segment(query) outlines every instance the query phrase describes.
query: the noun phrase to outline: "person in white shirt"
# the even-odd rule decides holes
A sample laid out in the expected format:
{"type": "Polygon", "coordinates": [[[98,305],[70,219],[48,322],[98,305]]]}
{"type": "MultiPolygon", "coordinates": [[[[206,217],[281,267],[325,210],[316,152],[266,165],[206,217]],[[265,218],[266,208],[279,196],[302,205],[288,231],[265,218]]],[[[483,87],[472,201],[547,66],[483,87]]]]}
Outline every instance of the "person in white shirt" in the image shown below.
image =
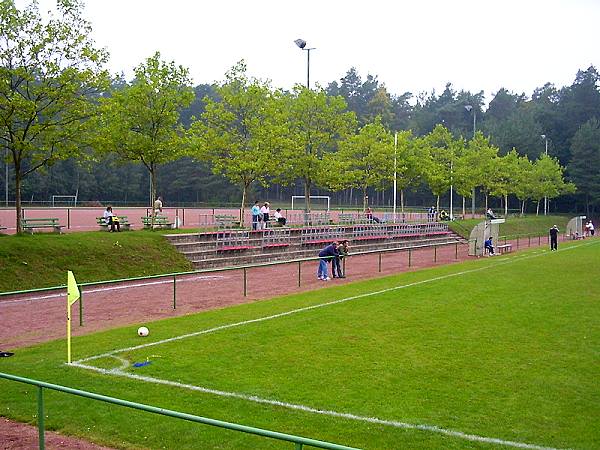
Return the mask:
{"type": "Polygon", "coordinates": [[[287,219],[281,215],[281,208],[277,208],[275,214],[274,212],[274,216],[277,221],[280,225],[285,226],[287,221],[287,219]]]}
{"type": "Polygon", "coordinates": [[[262,228],[264,229],[268,227],[270,210],[269,206],[270,206],[269,202],[265,202],[261,208],[260,211],[262,215],[262,228]]]}
{"type": "Polygon", "coordinates": [[[154,209],[155,215],[157,215],[162,212],[163,206],[162,198],[163,197],[159,196],[154,203],[154,209]]]}
{"type": "Polygon", "coordinates": [[[591,236],[593,237],[595,233],[595,229],[593,224],[591,220],[590,220],[586,226],[587,230],[588,230],[589,236],[591,236]]]}
{"type": "Polygon", "coordinates": [[[106,224],[110,226],[110,232],[116,232],[114,231],[120,232],[120,224],[118,220],[114,220],[116,219],[111,206],[108,206],[104,212],[103,217],[106,224]]]}

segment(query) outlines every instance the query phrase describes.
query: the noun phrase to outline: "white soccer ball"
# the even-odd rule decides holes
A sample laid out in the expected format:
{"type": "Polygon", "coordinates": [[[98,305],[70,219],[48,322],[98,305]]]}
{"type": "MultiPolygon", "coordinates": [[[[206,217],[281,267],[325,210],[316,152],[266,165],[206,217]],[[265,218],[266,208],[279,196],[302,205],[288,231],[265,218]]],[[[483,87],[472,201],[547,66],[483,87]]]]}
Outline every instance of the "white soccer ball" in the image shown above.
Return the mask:
{"type": "Polygon", "coordinates": [[[142,337],[147,337],[149,334],[149,329],[146,327],[139,327],[137,331],[138,335],[142,337]]]}

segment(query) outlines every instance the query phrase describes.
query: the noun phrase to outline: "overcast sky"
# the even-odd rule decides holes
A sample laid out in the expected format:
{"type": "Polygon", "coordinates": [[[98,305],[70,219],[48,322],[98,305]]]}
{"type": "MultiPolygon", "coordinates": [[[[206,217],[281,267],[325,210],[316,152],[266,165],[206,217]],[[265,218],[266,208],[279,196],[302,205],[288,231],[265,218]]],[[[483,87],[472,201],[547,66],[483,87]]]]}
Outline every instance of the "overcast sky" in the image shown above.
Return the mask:
{"type": "MultiPolygon", "coordinates": [[[[133,67],[158,50],[164,58],[189,68],[195,84],[215,82],[224,78],[224,73],[240,59],[245,59],[251,76],[272,80],[275,87],[289,88],[296,83],[306,83],[306,53],[297,48],[292,41],[303,37],[311,48],[310,80],[325,85],[342,77],[350,67],[355,66],[363,78],[369,73],[377,76],[394,95],[409,91],[414,94],[435,89],[439,94],[448,81],[458,90],[485,91],[487,102],[500,87],[529,95],[536,88],[550,81],[559,87],[572,83],[578,69],[585,69],[592,65],[600,69],[600,0],[408,0],[404,1],[308,0],[216,0],[210,1],[176,0],[86,0],[86,18],[92,22],[96,43],[107,48],[111,54],[110,67],[111,72],[124,72],[129,79],[133,67]]],[[[53,4],[53,0],[39,0],[43,10],[53,4]]]]}

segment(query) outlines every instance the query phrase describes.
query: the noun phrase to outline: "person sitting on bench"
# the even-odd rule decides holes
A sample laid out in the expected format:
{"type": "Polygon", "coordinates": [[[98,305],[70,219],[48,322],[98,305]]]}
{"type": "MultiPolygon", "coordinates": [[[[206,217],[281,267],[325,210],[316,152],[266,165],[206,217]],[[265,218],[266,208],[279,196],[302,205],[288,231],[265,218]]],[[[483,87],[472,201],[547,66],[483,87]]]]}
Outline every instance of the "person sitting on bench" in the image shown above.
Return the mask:
{"type": "Polygon", "coordinates": [[[449,220],[451,218],[445,210],[442,210],[439,215],[440,220],[445,221],[449,220]]]}
{"type": "Polygon", "coordinates": [[[488,251],[490,255],[490,256],[494,256],[495,252],[494,253],[494,248],[492,240],[493,239],[491,236],[485,241],[484,245],[484,249],[488,251]]]}
{"type": "Polygon", "coordinates": [[[279,224],[283,226],[285,226],[287,221],[287,219],[281,215],[281,208],[277,208],[275,214],[274,212],[274,216],[279,224]]]}
{"type": "Polygon", "coordinates": [[[115,227],[117,232],[120,232],[120,224],[118,218],[113,214],[112,207],[108,206],[105,211],[103,216],[106,224],[111,227],[110,228],[109,232],[115,232],[115,227]]]}

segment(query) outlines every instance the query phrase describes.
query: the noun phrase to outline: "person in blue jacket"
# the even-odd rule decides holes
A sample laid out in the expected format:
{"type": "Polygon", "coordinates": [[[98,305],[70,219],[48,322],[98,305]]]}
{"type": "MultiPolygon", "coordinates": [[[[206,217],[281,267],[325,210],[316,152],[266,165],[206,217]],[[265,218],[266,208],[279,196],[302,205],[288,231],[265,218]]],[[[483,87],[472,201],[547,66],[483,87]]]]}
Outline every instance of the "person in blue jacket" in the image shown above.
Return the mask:
{"type": "Polygon", "coordinates": [[[252,230],[257,230],[257,228],[259,223],[260,209],[258,200],[254,202],[254,206],[251,208],[252,224],[252,230]]]}
{"type": "Polygon", "coordinates": [[[318,269],[317,275],[319,280],[328,281],[331,279],[328,275],[328,262],[337,256],[338,256],[337,247],[337,242],[332,242],[332,243],[321,250],[318,255],[320,259],[318,269]]]}
{"type": "Polygon", "coordinates": [[[494,248],[492,240],[493,238],[490,236],[484,243],[484,248],[489,252],[490,256],[494,256],[495,252],[494,253],[494,248]]]}

